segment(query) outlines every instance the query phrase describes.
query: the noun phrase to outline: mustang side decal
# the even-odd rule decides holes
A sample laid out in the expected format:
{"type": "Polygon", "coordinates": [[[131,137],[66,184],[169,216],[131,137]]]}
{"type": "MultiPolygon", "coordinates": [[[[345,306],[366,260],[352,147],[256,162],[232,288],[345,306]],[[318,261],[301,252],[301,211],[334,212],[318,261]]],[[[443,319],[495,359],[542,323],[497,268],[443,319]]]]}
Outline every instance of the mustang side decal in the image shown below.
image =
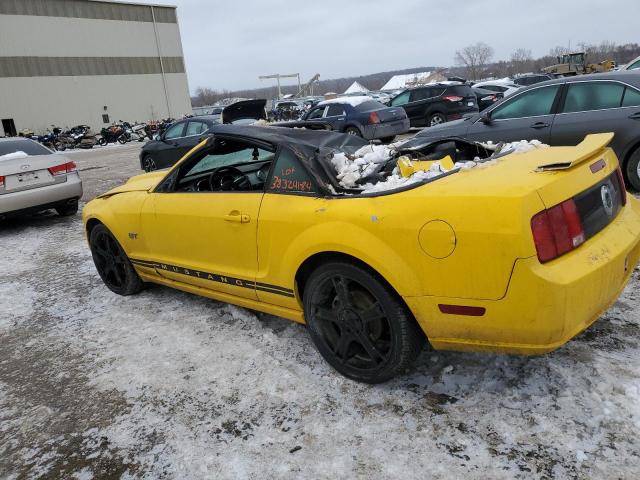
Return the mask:
{"type": "Polygon", "coordinates": [[[130,259],[131,263],[135,265],[162,271],[166,271],[182,275],[200,278],[215,282],[227,284],[243,288],[253,289],[270,293],[291,297],[295,296],[293,290],[275,285],[268,284],[226,276],[214,273],[206,272],[168,264],[159,262],[135,259],[130,259]]]}

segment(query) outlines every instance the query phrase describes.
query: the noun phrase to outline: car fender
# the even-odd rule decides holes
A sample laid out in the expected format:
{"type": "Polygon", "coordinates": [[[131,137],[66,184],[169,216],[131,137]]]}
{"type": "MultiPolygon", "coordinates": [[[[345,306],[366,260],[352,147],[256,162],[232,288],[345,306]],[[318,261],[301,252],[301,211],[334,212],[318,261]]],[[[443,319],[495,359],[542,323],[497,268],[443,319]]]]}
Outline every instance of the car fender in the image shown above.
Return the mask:
{"type": "Polygon", "coordinates": [[[114,236],[129,257],[138,255],[146,250],[144,232],[141,232],[140,215],[142,205],[150,198],[148,191],[130,191],[104,198],[97,198],[87,203],[82,212],[86,235],[88,241],[90,228],[97,222],[104,224],[114,236]]]}
{"type": "Polygon", "coordinates": [[[303,264],[314,255],[326,253],[337,253],[350,256],[364,263],[374,270],[390,284],[399,295],[418,295],[422,293],[423,286],[415,271],[407,260],[407,252],[401,252],[372,231],[355,224],[342,221],[335,221],[315,225],[302,231],[289,244],[281,258],[286,260],[286,264],[281,267],[283,272],[288,272],[289,282],[293,280],[303,264]],[[336,232],[340,232],[340,236],[336,239],[336,232]]]}

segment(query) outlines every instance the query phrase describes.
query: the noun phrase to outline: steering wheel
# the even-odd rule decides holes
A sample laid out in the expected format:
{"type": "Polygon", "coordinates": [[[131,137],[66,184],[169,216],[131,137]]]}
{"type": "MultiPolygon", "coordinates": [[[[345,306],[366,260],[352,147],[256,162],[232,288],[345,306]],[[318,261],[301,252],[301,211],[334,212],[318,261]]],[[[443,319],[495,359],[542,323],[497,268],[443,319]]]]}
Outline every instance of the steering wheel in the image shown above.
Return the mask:
{"type": "Polygon", "coordinates": [[[252,185],[243,172],[241,172],[238,168],[230,166],[223,166],[213,170],[209,177],[209,186],[211,191],[249,190],[252,185]]]}

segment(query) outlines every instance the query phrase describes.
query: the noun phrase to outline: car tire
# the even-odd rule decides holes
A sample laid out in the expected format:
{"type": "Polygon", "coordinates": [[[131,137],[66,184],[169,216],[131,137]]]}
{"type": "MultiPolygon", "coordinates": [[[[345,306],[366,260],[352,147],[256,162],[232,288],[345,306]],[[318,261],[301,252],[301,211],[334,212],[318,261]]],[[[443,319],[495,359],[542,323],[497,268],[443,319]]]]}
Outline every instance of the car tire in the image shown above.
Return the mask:
{"type": "Polygon", "coordinates": [[[148,173],[153,171],[157,169],[156,163],[155,162],[153,158],[150,154],[143,156],[143,170],[148,173]]]}
{"type": "Polygon", "coordinates": [[[395,135],[392,136],[380,138],[380,141],[383,143],[390,143],[394,141],[396,137],[395,135]]]}
{"type": "Polygon", "coordinates": [[[349,135],[357,136],[358,137],[362,137],[362,135],[360,131],[357,127],[348,127],[345,129],[345,133],[349,135]]]}
{"type": "Polygon", "coordinates": [[[59,216],[70,216],[75,215],[78,211],[78,201],[73,201],[75,202],[60,205],[54,208],[59,216]]]}
{"type": "Polygon", "coordinates": [[[437,112],[432,114],[429,118],[428,125],[430,127],[434,126],[439,125],[446,122],[446,118],[443,113],[437,112]]]}
{"type": "Polygon", "coordinates": [[[630,187],[637,192],[640,192],[640,147],[633,152],[626,164],[625,171],[626,175],[626,179],[630,187]]]}
{"type": "Polygon", "coordinates": [[[303,302],[306,322],[312,340],[321,355],[333,368],[346,377],[356,381],[373,384],[384,382],[402,373],[412,365],[425,344],[425,336],[413,317],[396,292],[369,270],[351,263],[341,262],[331,262],[321,266],[312,273],[305,285],[303,302]]]}
{"type": "Polygon", "coordinates": [[[89,242],[93,260],[99,275],[107,287],[116,294],[125,296],[137,293],[142,289],[144,284],[136,272],[121,246],[113,235],[106,226],[99,224],[92,229],[89,238],[89,242]]]}

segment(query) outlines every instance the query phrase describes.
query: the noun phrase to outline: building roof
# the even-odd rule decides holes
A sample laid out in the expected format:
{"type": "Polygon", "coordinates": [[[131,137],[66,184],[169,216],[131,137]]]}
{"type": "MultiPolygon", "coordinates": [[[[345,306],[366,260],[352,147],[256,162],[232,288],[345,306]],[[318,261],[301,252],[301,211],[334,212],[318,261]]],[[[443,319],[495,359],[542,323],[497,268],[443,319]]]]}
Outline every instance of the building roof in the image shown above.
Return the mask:
{"type": "Polygon", "coordinates": [[[364,93],[369,92],[369,90],[358,82],[356,81],[355,81],[345,90],[344,94],[360,93],[364,93]]]}
{"type": "Polygon", "coordinates": [[[426,79],[431,76],[432,72],[429,71],[425,72],[421,72],[409,74],[398,75],[394,75],[380,90],[392,90],[403,89],[412,84],[416,84],[421,82],[421,80],[426,79]]]}
{"type": "Polygon", "coordinates": [[[134,5],[139,6],[158,7],[178,9],[176,5],[172,5],[158,4],[150,3],[136,2],[120,0],[90,0],[88,1],[99,3],[111,3],[115,4],[134,5]]]}

